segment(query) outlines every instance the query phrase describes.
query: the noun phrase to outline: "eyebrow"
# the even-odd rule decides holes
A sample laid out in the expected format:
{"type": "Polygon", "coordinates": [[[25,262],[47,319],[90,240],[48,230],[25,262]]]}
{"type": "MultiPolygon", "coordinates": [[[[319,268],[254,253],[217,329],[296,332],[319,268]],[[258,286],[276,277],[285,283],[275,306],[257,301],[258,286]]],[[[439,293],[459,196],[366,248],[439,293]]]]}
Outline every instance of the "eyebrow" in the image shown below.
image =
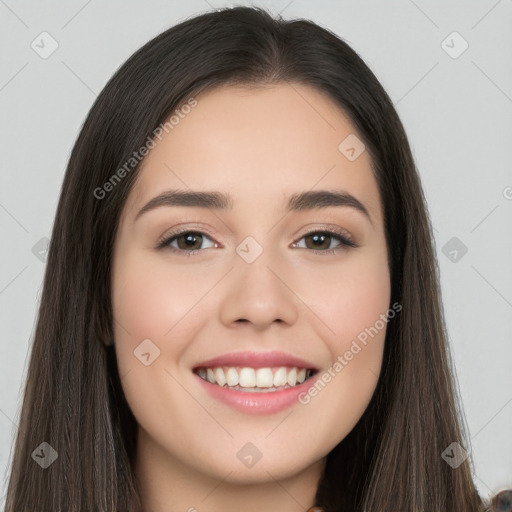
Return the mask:
{"type": "MultiPolygon", "coordinates": [[[[215,191],[192,191],[170,190],[162,193],[152,199],[140,209],[135,218],[134,222],[144,213],[159,207],[197,207],[218,210],[231,210],[233,206],[233,198],[228,194],[215,191]]],[[[319,190],[315,191],[309,191],[293,194],[289,199],[285,212],[310,210],[331,207],[350,207],[363,214],[373,224],[372,218],[364,204],[352,195],[344,191],[319,190]]]]}

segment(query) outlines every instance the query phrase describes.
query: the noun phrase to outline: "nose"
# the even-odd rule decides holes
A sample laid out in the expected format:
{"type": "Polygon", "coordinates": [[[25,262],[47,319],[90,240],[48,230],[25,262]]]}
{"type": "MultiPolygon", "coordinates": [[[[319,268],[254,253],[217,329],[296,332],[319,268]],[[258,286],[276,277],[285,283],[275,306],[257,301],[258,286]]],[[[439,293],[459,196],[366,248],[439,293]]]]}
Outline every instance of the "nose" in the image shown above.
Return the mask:
{"type": "Polygon", "coordinates": [[[228,275],[223,287],[223,294],[220,303],[220,318],[222,323],[229,327],[235,324],[248,323],[257,331],[268,329],[274,322],[289,325],[295,323],[298,317],[298,306],[299,300],[293,290],[293,284],[290,272],[284,270],[283,265],[278,262],[277,258],[272,258],[269,251],[264,251],[253,263],[248,263],[237,255],[234,262],[234,268],[228,275]]]}

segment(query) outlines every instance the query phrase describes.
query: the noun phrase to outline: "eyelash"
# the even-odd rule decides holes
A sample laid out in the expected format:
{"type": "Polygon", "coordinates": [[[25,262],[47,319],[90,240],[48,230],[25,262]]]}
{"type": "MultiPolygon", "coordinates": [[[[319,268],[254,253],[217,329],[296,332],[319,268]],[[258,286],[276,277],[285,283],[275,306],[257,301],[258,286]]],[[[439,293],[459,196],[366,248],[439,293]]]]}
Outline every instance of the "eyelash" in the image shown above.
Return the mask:
{"type": "MultiPolygon", "coordinates": [[[[303,234],[299,240],[313,234],[320,234],[335,235],[330,238],[336,238],[341,244],[333,249],[323,250],[309,249],[310,251],[324,255],[327,254],[334,254],[340,251],[350,248],[355,248],[359,247],[349,235],[348,237],[345,233],[335,229],[325,230],[316,229],[303,234]]],[[[193,256],[200,253],[203,249],[197,249],[189,251],[172,247],[169,244],[177,237],[184,234],[194,234],[205,235],[209,238],[213,238],[206,233],[189,229],[170,233],[163,236],[157,243],[157,249],[165,249],[177,254],[184,255],[187,257],[193,256]]]]}

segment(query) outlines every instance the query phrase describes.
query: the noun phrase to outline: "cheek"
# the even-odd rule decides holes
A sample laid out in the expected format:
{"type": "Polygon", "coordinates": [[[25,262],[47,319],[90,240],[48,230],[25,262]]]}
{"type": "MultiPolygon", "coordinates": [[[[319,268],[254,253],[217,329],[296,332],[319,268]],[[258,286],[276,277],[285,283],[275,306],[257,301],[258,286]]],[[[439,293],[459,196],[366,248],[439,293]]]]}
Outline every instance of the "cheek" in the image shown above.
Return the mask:
{"type": "MultiPolygon", "coordinates": [[[[210,279],[201,272],[194,274],[169,270],[169,263],[163,258],[157,259],[138,251],[126,252],[115,263],[115,272],[112,284],[112,295],[116,357],[124,393],[128,403],[139,424],[149,431],[154,431],[164,425],[170,425],[176,422],[175,411],[188,412],[197,424],[201,423],[204,411],[183,392],[183,387],[172,377],[180,374],[179,361],[196,332],[202,328],[201,319],[208,318],[200,300],[210,285],[210,279]],[[149,353],[146,363],[143,356],[149,353]]],[[[186,431],[177,429],[173,443],[185,442],[179,437],[186,431]]]]}
{"type": "Polygon", "coordinates": [[[384,330],[379,315],[385,315],[389,307],[390,297],[390,283],[386,257],[379,252],[366,251],[365,253],[351,255],[338,265],[329,269],[312,266],[308,273],[309,286],[304,293],[305,301],[329,329],[321,329],[327,335],[322,337],[329,343],[332,353],[338,355],[348,349],[352,340],[357,338],[364,339],[364,333],[378,322],[379,330],[384,330]]]}
{"type": "Polygon", "coordinates": [[[304,395],[304,404],[316,402],[317,410],[323,410],[330,420],[326,422],[324,435],[329,439],[336,438],[341,440],[350,430],[363,414],[375,390],[381,368],[387,322],[383,320],[390,306],[390,285],[386,254],[377,250],[366,252],[345,260],[336,271],[323,272],[317,270],[310,274],[311,282],[317,283],[309,297],[312,309],[329,329],[321,327],[322,337],[330,353],[331,364],[321,375],[315,389],[311,389],[309,395],[304,395]]]}
{"type": "Polygon", "coordinates": [[[121,375],[134,370],[141,371],[141,364],[136,358],[138,351],[145,347],[144,353],[149,350],[152,358],[157,357],[149,368],[163,366],[172,370],[187,345],[187,341],[193,337],[193,331],[200,327],[195,316],[199,299],[204,292],[198,285],[201,280],[195,278],[193,283],[182,273],[169,271],[164,259],[157,260],[141,253],[134,252],[116,260],[116,270],[112,285],[112,297],[114,321],[114,331],[117,359],[121,375]],[[153,344],[146,342],[142,345],[143,340],[150,339],[153,344]]]}
{"type": "MultiPolygon", "coordinates": [[[[191,312],[205,290],[199,285],[203,282],[209,283],[207,276],[195,275],[191,281],[191,275],[179,271],[169,272],[169,265],[164,258],[154,258],[139,254],[134,254],[116,262],[116,277],[113,283],[112,297],[115,320],[129,332],[134,340],[147,338],[164,339],[173,327],[191,312]]],[[[121,337],[127,334],[119,327],[118,332],[121,337]]]]}

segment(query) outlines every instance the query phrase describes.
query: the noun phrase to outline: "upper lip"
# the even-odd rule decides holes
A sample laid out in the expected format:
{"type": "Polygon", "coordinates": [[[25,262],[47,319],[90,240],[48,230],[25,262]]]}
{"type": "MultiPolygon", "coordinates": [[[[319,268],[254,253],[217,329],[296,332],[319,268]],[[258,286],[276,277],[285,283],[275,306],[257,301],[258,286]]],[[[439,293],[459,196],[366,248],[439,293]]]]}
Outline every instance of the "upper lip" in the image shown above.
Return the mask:
{"type": "Polygon", "coordinates": [[[271,367],[280,367],[285,366],[303,368],[315,371],[318,369],[309,362],[303,359],[280,351],[262,352],[248,351],[234,352],[218,356],[202,362],[194,366],[194,369],[220,367],[224,366],[231,367],[237,366],[244,367],[260,368],[271,367]]]}

